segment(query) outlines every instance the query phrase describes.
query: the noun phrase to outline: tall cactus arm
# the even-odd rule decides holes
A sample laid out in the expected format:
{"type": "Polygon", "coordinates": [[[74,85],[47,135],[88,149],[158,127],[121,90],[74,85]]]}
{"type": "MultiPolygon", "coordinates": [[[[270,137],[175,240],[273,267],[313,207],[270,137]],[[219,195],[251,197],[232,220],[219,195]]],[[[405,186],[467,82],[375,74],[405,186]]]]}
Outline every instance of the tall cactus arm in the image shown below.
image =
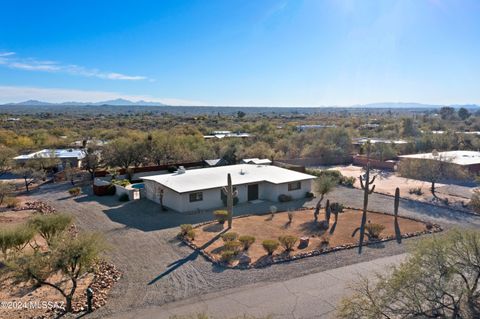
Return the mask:
{"type": "Polygon", "coordinates": [[[372,184],[373,184],[377,176],[376,174],[371,180],[372,181],[369,181],[370,186],[372,184]]]}
{"type": "Polygon", "coordinates": [[[360,184],[362,189],[365,189],[365,186],[363,181],[363,177],[361,176],[359,176],[359,178],[360,184]]]}
{"type": "Polygon", "coordinates": [[[367,192],[370,194],[372,194],[374,191],[376,185],[372,185],[374,186],[367,192]]]}

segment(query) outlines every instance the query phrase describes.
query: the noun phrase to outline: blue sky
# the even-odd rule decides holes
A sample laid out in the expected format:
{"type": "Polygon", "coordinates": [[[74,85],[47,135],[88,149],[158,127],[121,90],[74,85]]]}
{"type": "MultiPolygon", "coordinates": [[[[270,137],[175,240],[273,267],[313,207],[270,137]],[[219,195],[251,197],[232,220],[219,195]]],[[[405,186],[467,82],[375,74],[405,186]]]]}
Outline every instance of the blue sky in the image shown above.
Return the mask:
{"type": "Polygon", "coordinates": [[[480,103],[480,1],[474,0],[284,0],[240,1],[236,0],[168,1],[87,1],[3,1],[0,13],[0,103],[33,99],[52,101],[96,101],[119,97],[160,101],[172,104],[298,106],[347,105],[380,102],[414,102],[443,104],[480,103]]]}

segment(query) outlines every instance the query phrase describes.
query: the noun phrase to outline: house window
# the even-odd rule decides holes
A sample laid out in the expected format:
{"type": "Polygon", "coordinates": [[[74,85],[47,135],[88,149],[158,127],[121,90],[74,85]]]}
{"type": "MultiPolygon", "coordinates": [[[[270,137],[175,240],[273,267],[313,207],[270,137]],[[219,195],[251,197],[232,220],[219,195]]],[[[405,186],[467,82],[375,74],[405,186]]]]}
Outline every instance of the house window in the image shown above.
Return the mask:
{"type": "Polygon", "coordinates": [[[301,182],[299,181],[296,182],[288,183],[288,191],[292,191],[301,189],[301,182]]]}
{"type": "Polygon", "coordinates": [[[202,201],[203,199],[203,193],[201,192],[197,192],[189,194],[189,201],[191,202],[202,201]]]}

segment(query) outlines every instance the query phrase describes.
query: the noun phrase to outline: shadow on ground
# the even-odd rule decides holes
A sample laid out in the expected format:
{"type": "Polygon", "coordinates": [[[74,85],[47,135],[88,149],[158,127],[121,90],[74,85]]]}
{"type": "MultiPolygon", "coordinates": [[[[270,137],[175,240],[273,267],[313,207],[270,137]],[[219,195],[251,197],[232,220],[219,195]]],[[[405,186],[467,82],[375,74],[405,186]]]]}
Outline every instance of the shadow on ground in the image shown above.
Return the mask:
{"type": "MultiPolygon", "coordinates": [[[[145,232],[177,227],[183,224],[194,224],[211,221],[213,220],[213,216],[212,211],[204,211],[196,213],[181,213],[170,210],[162,212],[158,204],[146,199],[140,200],[119,204],[114,207],[104,210],[104,213],[113,221],[124,225],[130,228],[134,228],[145,232]]],[[[263,214],[269,211],[269,207],[275,204],[279,210],[285,210],[298,208],[305,205],[308,200],[300,200],[294,201],[287,203],[274,203],[266,201],[258,204],[247,203],[239,205],[234,208],[234,216],[238,216],[250,214],[263,214]]],[[[109,200],[104,197],[88,196],[77,199],[77,201],[97,201],[104,205],[109,206],[109,200]]]]}

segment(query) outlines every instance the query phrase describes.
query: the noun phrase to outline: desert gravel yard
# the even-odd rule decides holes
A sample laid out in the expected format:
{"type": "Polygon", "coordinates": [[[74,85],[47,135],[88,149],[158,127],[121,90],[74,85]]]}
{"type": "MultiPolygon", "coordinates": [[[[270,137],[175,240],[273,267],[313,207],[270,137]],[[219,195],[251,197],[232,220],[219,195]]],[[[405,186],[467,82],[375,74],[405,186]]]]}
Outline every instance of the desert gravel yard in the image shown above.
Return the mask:
{"type": "MultiPolygon", "coordinates": [[[[158,205],[146,200],[134,202],[120,203],[116,197],[96,197],[91,194],[90,188],[84,188],[85,193],[76,198],[69,197],[67,190],[70,185],[62,184],[43,187],[31,195],[32,199],[46,201],[57,209],[74,215],[79,228],[90,231],[98,231],[104,234],[111,246],[109,258],[123,273],[121,280],[114,286],[110,299],[105,307],[88,316],[98,318],[113,316],[132,309],[140,309],[231,288],[239,287],[248,284],[263,285],[273,281],[281,281],[308,274],[386,256],[397,255],[405,252],[405,245],[399,245],[394,242],[389,242],[367,248],[362,255],[358,255],[356,250],[346,250],[259,269],[242,270],[226,269],[213,265],[188,247],[179,242],[175,237],[178,231],[178,225],[185,223],[196,223],[212,219],[210,213],[188,215],[171,212],[160,212],[158,205]]],[[[445,227],[455,226],[480,227],[480,217],[478,217],[428,205],[401,200],[400,207],[400,215],[408,216],[440,224],[445,227]]],[[[352,207],[362,207],[360,190],[340,187],[326,197],[352,207]]],[[[385,212],[393,211],[393,198],[374,193],[370,198],[370,209],[385,212]]],[[[264,213],[271,203],[266,203],[255,205],[242,205],[236,208],[237,213],[254,213],[255,208],[264,213]]],[[[307,207],[314,205],[314,201],[299,203],[307,207]]],[[[417,240],[408,238],[405,243],[417,240]]],[[[290,205],[300,204],[293,201],[290,205]]]]}
{"type": "MultiPolygon", "coordinates": [[[[420,180],[410,179],[398,176],[394,172],[374,170],[374,174],[378,175],[375,182],[376,187],[374,191],[384,194],[394,195],[396,187],[400,187],[400,195],[404,198],[408,198],[419,201],[432,201],[432,196],[430,190],[431,184],[420,180]],[[424,194],[420,195],[410,194],[409,190],[413,188],[420,188],[424,194]]],[[[436,190],[439,197],[444,198],[448,197],[451,202],[461,202],[468,203],[474,188],[474,187],[459,186],[447,184],[436,183],[436,190]]],[[[349,165],[347,166],[339,166],[329,167],[329,169],[340,171],[344,176],[357,178],[353,187],[360,188],[358,177],[364,174],[364,172],[360,166],[349,165]]]]}

